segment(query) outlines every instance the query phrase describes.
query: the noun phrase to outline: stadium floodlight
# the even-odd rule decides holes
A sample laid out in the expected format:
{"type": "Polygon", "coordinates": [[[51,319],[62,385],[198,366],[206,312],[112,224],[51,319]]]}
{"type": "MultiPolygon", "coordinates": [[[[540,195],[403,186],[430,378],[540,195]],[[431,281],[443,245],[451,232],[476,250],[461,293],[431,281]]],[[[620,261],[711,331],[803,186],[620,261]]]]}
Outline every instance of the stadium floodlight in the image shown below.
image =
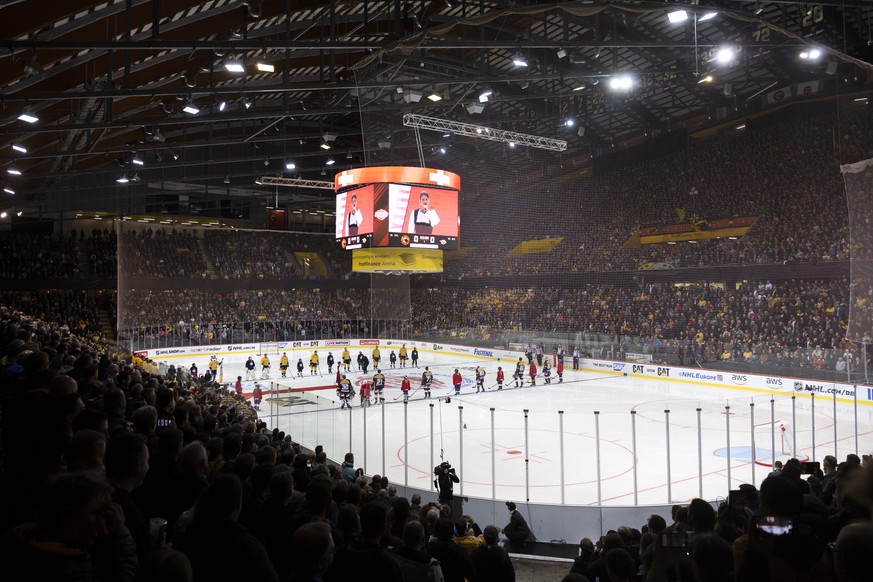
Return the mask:
{"type": "Polygon", "coordinates": [[[331,142],[335,141],[338,137],[336,133],[330,132],[325,132],[322,136],[325,142],[331,142]]]}
{"type": "Polygon", "coordinates": [[[526,58],[519,52],[514,56],[512,61],[515,67],[528,67],[528,62],[526,58]]]}
{"type": "Polygon", "coordinates": [[[15,191],[9,187],[8,186],[4,186],[3,191],[8,194],[13,195],[15,194],[15,191]]]}
{"type": "Polygon", "coordinates": [[[34,113],[30,107],[26,107],[18,117],[19,120],[33,124],[40,120],[34,113]]]}
{"type": "Polygon", "coordinates": [[[571,116],[570,118],[568,118],[564,121],[564,125],[567,127],[573,127],[575,124],[575,118],[574,120],[571,116]]]}
{"type": "Polygon", "coordinates": [[[330,166],[335,164],[335,160],[331,157],[326,160],[326,165],[330,166]]]}
{"type": "Polygon", "coordinates": [[[294,187],[303,188],[329,190],[333,191],[335,186],[333,181],[309,180],[298,178],[290,178],[274,176],[262,176],[256,179],[255,183],[259,185],[268,185],[294,187]]]}
{"type": "Polygon", "coordinates": [[[614,90],[619,91],[626,91],[630,90],[633,86],[633,80],[630,76],[626,75],[619,75],[611,78],[609,82],[609,87],[614,90]]]}
{"type": "Polygon", "coordinates": [[[292,170],[296,169],[296,165],[295,162],[288,160],[285,164],[286,169],[288,170],[292,170]]]}
{"type": "Polygon", "coordinates": [[[439,153],[445,155],[447,151],[447,150],[444,146],[440,146],[442,147],[439,147],[439,153]]]}
{"type": "Polygon", "coordinates": [[[823,54],[821,50],[817,48],[806,50],[800,53],[800,58],[810,60],[818,60],[823,54]]]}
{"type": "Polygon", "coordinates": [[[121,184],[125,184],[129,182],[129,177],[125,174],[121,174],[116,178],[116,182],[121,184]]]}
{"type": "Polygon", "coordinates": [[[320,147],[325,150],[329,150],[331,149],[331,145],[325,141],[323,142],[321,142],[320,147]]]}
{"type": "Polygon", "coordinates": [[[465,107],[469,114],[478,114],[483,112],[485,107],[479,103],[468,103],[465,107]]]}
{"type": "Polygon", "coordinates": [[[435,103],[440,101],[443,99],[442,95],[435,90],[434,89],[427,97],[428,99],[435,103]]]}
{"type": "Polygon", "coordinates": [[[715,78],[711,75],[707,75],[698,80],[698,84],[709,83],[713,81],[714,79],[715,78]]]}
{"type": "Polygon", "coordinates": [[[235,58],[236,57],[232,57],[225,60],[224,63],[225,68],[228,72],[237,73],[241,73],[245,72],[245,68],[240,60],[235,58]]]}
{"type": "Polygon", "coordinates": [[[256,67],[259,71],[272,73],[275,72],[275,67],[273,64],[261,61],[256,62],[256,67]]]}
{"type": "Polygon", "coordinates": [[[420,102],[423,96],[422,92],[414,90],[408,90],[403,95],[403,100],[407,103],[416,103],[420,102]]]}
{"type": "Polygon", "coordinates": [[[712,19],[716,17],[718,14],[717,12],[707,12],[699,17],[698,21],[700,22],[704,22],[712,19]]]}
{"type": "Polygon", "coordinates": [[[131,159],[131,163],[135,165],[143,166],[144,165],[144,161],[140,156],[136,155],[134,155],[131,159]]]}
{"type": "Polygon", "coordinates": [[[683,22],[688,19],[688,13],[684,10],[676,10],[668,13],[668,18],[669,22],[674,24],[683,22]]]}
{"type": "Polygon", "coordinates": [[[190,103],[186,103],[182,110],[184,112],[193,115],[199,114],[200,110],[195,104],[188,102],[190,103]]]}
{"type": "Polygon", "coordinates": [[[493,94],[493,90],[489,87],[487,87],[479,94],[478,99],[480,103],[488,103],[489,99],[493,94]]]}
{"type": "Polygon", "coordinates": [[[11,146],[13,150],[17,151],[21,153],[26,154],[28,151],[26,147],[22,144],[19,142],[12,142],[11,146]]]}
{"type": "Polygon", "coordinates": [[[435,131],[503,143],[514,142],[518,145],[554,151],[567,151],[567,142],[563,140],[548,138],[493,128],[486,128],[482,126],[409,113],[403,116],[403,122],[404,126],[435,131]]]}
{"type": "Polygon", "coordinates": [[[7,173],[10,175],[17,176],[21,176],[22,172],[13,164],[7,168],[7,173]]]}
{"type": "Polygon", "coordinates": [[[734,48],[729,46],[725,46],[719,48],[715,53],[713,60],[721,64],[728,64],[734,61],[736,56],[736,52],[734,48]]]}

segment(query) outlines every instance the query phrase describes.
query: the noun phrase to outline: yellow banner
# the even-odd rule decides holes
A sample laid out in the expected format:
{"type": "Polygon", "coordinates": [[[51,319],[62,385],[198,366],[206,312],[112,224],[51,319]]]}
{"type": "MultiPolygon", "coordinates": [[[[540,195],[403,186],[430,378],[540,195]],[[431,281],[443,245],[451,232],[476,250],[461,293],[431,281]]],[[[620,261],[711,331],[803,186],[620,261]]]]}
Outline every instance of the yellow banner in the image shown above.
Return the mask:
{"type": "Polygon", "coordinates": [[[430,249],[382,248],[374,248],[370,249],[356,249],[352,251],[352,272],[365,272],[374,273],[393,271],[416,273],[439,273],[443,271],[443,251],[430,249]]]}
{"type": "Polygon", "coordinates": [[[516,257],[526,255],[552,252],[564,239],[564,237],[557,237],[553,238],[521,241],[505,256],[510,257],[516,257]]]}
{"type": "Polygon", "coordinates": [[[671,242],[680,242],[692,240],[701,240],[714,239],[726,237],[743,237],[748,231],[750,226],[741,226],[743,227],[723,228],[715,230],[696,230],[684,232],[646,236],[641,236],[639,241],[643,244],[651,244],[671,242]]]}

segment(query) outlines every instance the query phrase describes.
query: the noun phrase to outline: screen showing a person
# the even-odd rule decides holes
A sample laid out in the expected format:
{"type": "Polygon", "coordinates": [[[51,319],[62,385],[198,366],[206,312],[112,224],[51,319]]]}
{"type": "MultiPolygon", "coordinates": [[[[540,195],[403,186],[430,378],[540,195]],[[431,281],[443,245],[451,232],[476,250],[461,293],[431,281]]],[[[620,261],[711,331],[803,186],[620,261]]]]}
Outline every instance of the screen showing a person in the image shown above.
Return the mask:
{"type": "Polygon", "coordinates": [[[337,239],[343,239],[349,244],[359,244],[363,242],[362,237],[373,233],[373,185],[368,185],[336,195],[336,228],[335,233],[337,239]]]}
{"type": "Polygon", "coordinates": [[[424,248],[456,249],[458,245],[459,231],[458,190],[403,184],[390,184],[388,189],[389,199],[389,246],[404,246],[424,248]]]}

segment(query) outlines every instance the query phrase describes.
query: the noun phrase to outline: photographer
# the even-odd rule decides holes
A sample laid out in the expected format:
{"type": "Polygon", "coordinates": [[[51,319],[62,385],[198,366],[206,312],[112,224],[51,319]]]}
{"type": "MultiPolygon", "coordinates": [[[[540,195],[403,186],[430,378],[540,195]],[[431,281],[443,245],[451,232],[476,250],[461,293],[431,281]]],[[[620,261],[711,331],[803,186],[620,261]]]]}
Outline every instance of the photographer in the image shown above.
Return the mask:
{"type": "Polygon", "coordinates": [[[439,503],[451,506],[453,498],[453,483],[459,483],[460,479],[455,473],[455,469],[448,462],[444,462],[433,469],[436,476],[435,483],[439,493],[439,503]]]}

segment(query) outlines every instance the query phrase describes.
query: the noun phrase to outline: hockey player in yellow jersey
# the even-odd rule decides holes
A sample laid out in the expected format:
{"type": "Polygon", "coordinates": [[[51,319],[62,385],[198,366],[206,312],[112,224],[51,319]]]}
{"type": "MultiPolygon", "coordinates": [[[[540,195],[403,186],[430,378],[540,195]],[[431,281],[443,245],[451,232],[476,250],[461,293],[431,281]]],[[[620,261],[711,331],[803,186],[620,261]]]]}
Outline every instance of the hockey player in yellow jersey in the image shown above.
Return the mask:
{"type": "Polygon", "coordinates": [[[372,362],[374,367],[378,369],[381,358],[381,354],[378,346],[373,348],[371,355],[372,355],[372,362]]]}
{"type": "Polygon", "coordinates": [[[341,358],[344,371],[349,372],[351,365],[351,357],[348,348],[344,348],[341,358]]]}
{"type": "Polygon", "coordinates": [[[311,375],[317,375],[317,370],[319,366],[319,357],[317,351],[314,351],[312,355],[310,356],[309,365],[311,375]]]}
{"type": "Polygon", "coordinates": [[[271,365],[269,357],[265,353],[260,360],[260,365],[262,366],[261,379],[270,379],[270,365],[271,365]]]}
{"type": "Polygon", "coordinates": [[[406,364],[408,358],[407,351],[405,344],[399,349],[399,359],[401,368],[405,368],[406,364]]]}
{"type": "Polygon", "coordinates": [[[279,365],[280,369],[281,377],[286,378],[287,370],[289,366],[289,360],[286,353],[284,351],[281,357],[279,365]]]}

